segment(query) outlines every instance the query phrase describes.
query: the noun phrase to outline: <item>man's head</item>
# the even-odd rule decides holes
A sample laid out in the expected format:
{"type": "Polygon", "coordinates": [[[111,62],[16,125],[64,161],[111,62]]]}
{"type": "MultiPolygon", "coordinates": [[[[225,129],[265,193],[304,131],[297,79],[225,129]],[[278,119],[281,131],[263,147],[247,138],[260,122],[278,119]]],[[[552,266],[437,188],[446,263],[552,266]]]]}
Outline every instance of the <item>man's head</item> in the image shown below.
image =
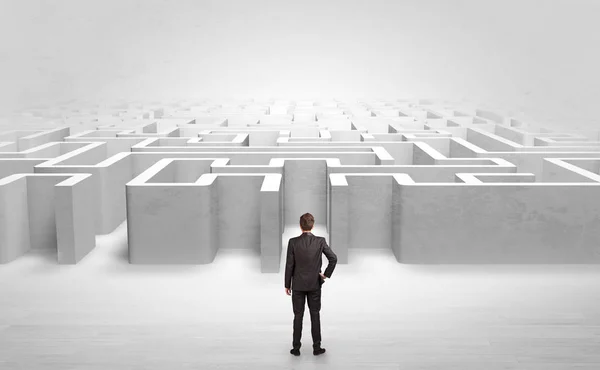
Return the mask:
{"type": "Polygon", "coordinates": [[[314,219],[313,215],[309,213],[304,213],[300,218],[300,226],[303,231],[311,231],[314,225],[314,219]]]}

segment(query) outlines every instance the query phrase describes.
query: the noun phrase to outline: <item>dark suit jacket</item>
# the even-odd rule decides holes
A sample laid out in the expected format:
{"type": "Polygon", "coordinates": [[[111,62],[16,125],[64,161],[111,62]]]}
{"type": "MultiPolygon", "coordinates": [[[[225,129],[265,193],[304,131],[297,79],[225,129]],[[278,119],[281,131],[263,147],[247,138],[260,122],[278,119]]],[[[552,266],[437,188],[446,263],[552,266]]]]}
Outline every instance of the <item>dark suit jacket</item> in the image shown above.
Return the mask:
{"type": "Polygon", "coordinates": [[[313,291],[319,289],[324,280],[319,274],[322,267],[322,252],[326,256],[329,262],[325,270],[324,275],[329,278],[333,272],[337,262],[337,257],[327,244],[324,237],[316,236],[309,232],[303,232],[302,235],[290,239],[288,244],[285,274],[285,288],[290,288],[299,291],[313,291]]]}

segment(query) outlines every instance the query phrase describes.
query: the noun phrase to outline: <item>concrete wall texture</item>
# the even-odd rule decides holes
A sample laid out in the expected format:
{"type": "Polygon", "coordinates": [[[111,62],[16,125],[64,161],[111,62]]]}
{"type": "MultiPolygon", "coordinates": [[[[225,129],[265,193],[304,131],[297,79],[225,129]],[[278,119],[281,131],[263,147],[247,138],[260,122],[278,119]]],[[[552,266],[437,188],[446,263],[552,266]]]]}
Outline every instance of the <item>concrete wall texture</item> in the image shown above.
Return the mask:
{"type": "Polygon", "coordinates": [[[58,263],[77,263],[95,247],[94,235],[109,234],[125,221],[127,225],[130,264],[211,264],[220,249],[244,249],[261,256],[261,272],[277,272],[285,244],[281,237],[286,229],[298,227],[299,215],[310,211],[342,263],[348,263],[348,249],[391,249],[399,263],[600,263],[600,129],[556,130],[470,105],[425,99],[390,99],[349,102],[338,100],[284,100],[221,102],[134,103],[109,107],[66,105],[28,111],[26,126],[0,133],[0,224],[0,262],[7,263],[32,250],[56,251],[58,263]],[[67,116],[60,124],[48,117],[59,111],[67,116]],[[343,141],[334,140],[331,130],[340,133],[343,141]],[[307,136],[293,136],[293,132],[305,132],[307,136]]]}

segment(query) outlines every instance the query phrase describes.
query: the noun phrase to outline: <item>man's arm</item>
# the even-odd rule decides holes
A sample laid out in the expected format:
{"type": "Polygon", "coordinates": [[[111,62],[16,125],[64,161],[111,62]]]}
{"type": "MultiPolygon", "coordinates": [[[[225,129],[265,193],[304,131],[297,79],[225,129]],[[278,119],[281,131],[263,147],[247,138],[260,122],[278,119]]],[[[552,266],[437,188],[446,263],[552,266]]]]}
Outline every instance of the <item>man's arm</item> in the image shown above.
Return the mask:
{"type": "Polygon", "coordinates": [[[286,263],[285,272],[285,280],[284,282],[285,288],[289,289],[291,286],[292,275],[293,275],[295,264],[295,260],[294,256],[293,247],[290,239],[288,243],[286,263]]]}
{"type": "Polygon", "coordinates": [[[324,237],[322,237],[323,248],[323,252],[328,260],[328,264],[325,270],[324,275],[328,278],[330,278],[335,268],[337,261],[337,257],[336,255],[328,245],[324,237]]]}

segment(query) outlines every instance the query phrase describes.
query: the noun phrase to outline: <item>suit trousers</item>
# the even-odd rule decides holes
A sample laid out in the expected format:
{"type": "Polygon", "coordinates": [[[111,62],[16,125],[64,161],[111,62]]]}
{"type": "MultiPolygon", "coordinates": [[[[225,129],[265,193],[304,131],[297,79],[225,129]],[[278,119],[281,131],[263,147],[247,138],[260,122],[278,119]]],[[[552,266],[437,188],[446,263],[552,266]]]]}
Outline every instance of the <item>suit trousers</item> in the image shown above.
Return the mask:
{"type": "Polygon", "coordinates": [[[294,315],[293,328],[293,340],[292,344],[293,348],[298,349],[301,347],[301,338],[302,334],[303,318],[305,310],[305,300],[308,304],[311,321],[311,331],[313,343],[313,349],[321,348],[321,335],[320,320],[321,298],[321,290],[320,286],[318,290],[310,291],[300,291],[292,290],[292,303],[294,315]]]}

